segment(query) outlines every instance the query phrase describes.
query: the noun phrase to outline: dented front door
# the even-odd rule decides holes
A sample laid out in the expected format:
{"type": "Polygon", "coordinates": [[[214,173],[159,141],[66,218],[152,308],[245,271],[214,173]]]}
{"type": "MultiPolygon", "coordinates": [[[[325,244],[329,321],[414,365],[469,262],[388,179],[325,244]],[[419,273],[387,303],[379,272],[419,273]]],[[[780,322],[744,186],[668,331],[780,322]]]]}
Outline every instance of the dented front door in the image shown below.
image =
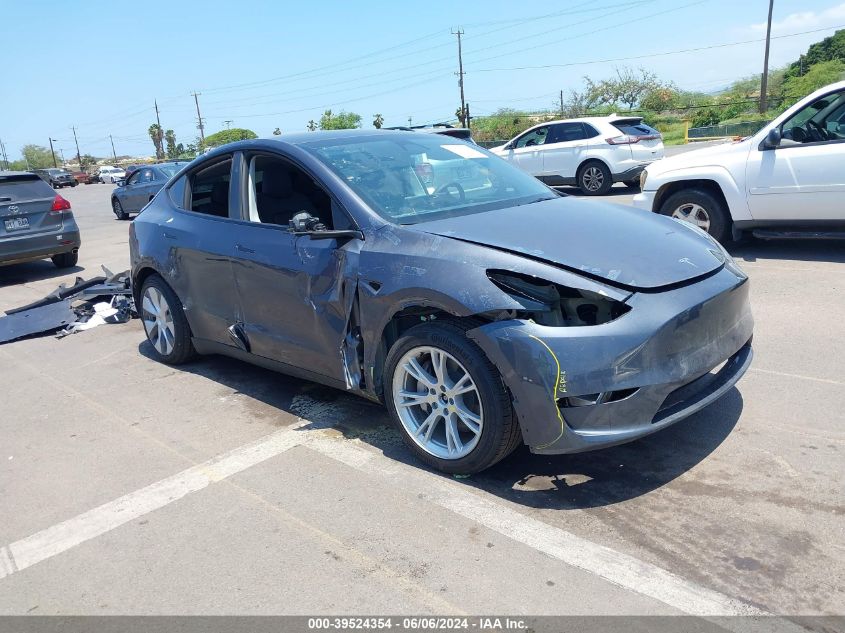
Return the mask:
{"type": "Polygon", "coordinates": [[[240,303],[243,336],[251,353],[343,381],[345,374],[342,356],[342,345],[347,334],[355,288],[349,274],[350,256],[357,258],[346,245],[339,245],[336,240],[312,240],[306,236],[294,236],[282,227],[273,225],[243,224],[239,226],[232,259],[240,303]]]}

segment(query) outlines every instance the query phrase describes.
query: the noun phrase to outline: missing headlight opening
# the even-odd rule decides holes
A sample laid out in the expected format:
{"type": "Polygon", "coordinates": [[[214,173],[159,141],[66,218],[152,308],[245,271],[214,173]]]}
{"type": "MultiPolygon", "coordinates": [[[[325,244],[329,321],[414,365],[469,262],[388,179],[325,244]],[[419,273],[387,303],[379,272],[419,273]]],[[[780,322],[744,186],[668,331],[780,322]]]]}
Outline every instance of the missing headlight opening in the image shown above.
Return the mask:
{"type": "Polygon", "coordinates": [[[498,287],[523,306],[522,310],[515,311],[509,318],[521,318],[530,319],[540,325],[556,327],[591,326],[598,325],[612,321],[629,311],[630,307],[616,300],[589,291],[571,288],[538,278],[507,271],[487,270],[488,278],[498,287]]]}

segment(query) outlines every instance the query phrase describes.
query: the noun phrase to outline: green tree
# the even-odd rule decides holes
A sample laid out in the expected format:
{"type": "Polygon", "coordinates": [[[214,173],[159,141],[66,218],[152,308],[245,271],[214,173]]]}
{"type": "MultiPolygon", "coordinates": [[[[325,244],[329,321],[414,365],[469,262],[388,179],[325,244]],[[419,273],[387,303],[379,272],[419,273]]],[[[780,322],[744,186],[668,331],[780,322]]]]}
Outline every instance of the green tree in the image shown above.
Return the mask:
{"type": "Polygon", "coordinates": [[[176,140],[175,133],[172,129],[167,129],[164,134],[164,138],[166,143],[166,156],[170,159],[174,159],[178,157],[179,153],[176,140]]]}
{"type": "Polygon", "coordinates": [[[629,68],[616,68],[616,76],[595,82],[588,77],[584,77],[588,105],[599,105],[610,106],[625,105],[629,110],[634,108],[646,94],[662,86],[656,75],[642,68],[635,71],[629,68]]]}
{"type": "Polygon", "coordinates": [[[165,155],[163,144],[163,131],[160,125],[156,123],[149,126],[148,132],[150,137],[154,144],[155,150],[155,155],[158,160],[163,159],[165,155]]]}
{"type": "Polygon", "coordinates": [[[86,171],[97,163],[97,158],[89,154],[83,154],[81,157],[81,161],[80,170],[86,171]]]}
{"type": "Polygon", "coordinates": [[[320,130],[329,130],[350,129],[359,128],[361,125],[361,115],[354,113],[348,113],[344,111],[334,115],[330,109],[324,112],[320,119],[319,126],[320,130]]]}
{"type": "Polygon", "coordinates": [[[807,69],[804,75],[789,77],[784,83],[784,99],[783,108],[790,106],[814,91],[827,85],[845,79],[845,62],[835,59],[814,64],[807,69]]]}
{"type": "Polygon", "coordinates": [[[379,113],[374,115],[373,126],[377,129],[381,129],[383,125],[384,121],[384,120],[383,116],[379,113]]]}
{"type": "Polygon", "coordinates": [[[21,150],[23,156],[30,169],[54,167],[53,156],[49,148],[33,144],[29,144],[24,146],[21,150]]]}
{"type": "MultiPolygon", "coordinates": [[[[823,62],[837,60],[845,62],[845,29],[837,31],[831,36],[825,38],[821,41],[810,45],[807,52],[803,57],[803,68],[805,73],[808,71],[810,66],[823,62]]],[[[801,76],[802,60],[800,59],[790,64],[786,71],[787,78],[796,77],[801,76]]]]}
{"type": "Polygon", "coordinates": [[[312,119],[313,120],[309,120],[309,121],[306,127],[307,127],[308,131],[312,132],[317,130],[318,126],[316,122],[312,119]]]}
{"type": "Polygon", "coordinates": [[[277,127],[273,130],[272,134],[275,135],[281,135],[282,133],[279,127],[277,127]]]}
{"type": "Polygon", "coordinates": [[[237,141],[257,138],[257,134],[251,130],[240,128],[233,128],[226,130],[222,130],[205,138],[205,147],[215,147],[237,141]]]}

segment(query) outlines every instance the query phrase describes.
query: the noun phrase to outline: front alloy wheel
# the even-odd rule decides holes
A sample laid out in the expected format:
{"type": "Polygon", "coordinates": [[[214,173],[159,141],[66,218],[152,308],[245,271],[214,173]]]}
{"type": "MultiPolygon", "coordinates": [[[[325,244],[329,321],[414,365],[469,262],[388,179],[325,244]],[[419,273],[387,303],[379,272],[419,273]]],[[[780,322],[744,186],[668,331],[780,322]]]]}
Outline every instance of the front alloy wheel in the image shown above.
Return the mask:
{"type": "Polygon", "coordinates": [[[692,203],[686,203],[679,206],[672,212],[671,217],[688,222],[697,226],[706,232],[709,232],[711,223],[709,214],[705,208],[698,204],[692,203]]]}
{"type": "Polygon", "coordinates": [[[407,330],[391,347],[386,358],[382,384],[387,407],[407,446],[420,460],[441,471],[458,474],[475,473],[490,467],[513,451],[521,440],[520,428],[513,410],[510,395],[497,369],[476,344],[467,337],[466,331],[478,325],[473,321],[444,321],[422,323],[407,330]]]}
{"type": "Polygon", "coordinates": [[[476,446],[483,430],[484,414],[478,390],[470,374],[456,358],[447,352],[433,347],[416,347],[407,352],[399,361],[393,379],[393,395],[399,418],[409,437],[423,450],[440,459],[453,460],[467,456],[476,446]]]}

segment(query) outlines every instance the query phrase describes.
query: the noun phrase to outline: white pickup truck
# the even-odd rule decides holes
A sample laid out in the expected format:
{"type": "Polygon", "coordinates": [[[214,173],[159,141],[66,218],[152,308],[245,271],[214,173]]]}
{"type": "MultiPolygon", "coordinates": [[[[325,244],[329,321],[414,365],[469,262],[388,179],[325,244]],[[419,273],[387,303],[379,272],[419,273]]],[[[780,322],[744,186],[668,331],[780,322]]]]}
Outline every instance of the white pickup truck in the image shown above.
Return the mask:
{"type": "Polygon", "coordinates": [[[700,149],[654,162],[640,175],[641,192],[632,199],[635,206],[694,223],[722,242],[739,238],[746,230],[761,238],[813,237],[826,238],[845,238],[845,82],[839,82],[818,90],[795,104],[756,134],[741,141],[700,149]]]}

